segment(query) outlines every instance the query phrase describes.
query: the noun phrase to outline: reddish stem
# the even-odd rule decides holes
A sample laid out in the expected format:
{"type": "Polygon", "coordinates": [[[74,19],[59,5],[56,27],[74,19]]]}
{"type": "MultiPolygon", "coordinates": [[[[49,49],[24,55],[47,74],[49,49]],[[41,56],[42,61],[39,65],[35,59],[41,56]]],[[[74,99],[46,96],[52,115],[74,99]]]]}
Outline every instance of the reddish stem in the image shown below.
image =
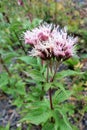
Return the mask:
{"type": "Polygon", "coordinates": [[[53,106],[52,99],[52,90],[53,89],[49,88],[49,94],[50,106],[51,110],[53,110],[53,106]]]}
{"type": "MultiPolygon", "coordinates": [[[[53,106],[52,99],[52,91],[50,86],[48,93],[49,94],[50,106],[51,110],[53,110],[53,106]]],[[[49,62],[47,65],[47,82],[51,82],[49,80],[49,62]]]]}

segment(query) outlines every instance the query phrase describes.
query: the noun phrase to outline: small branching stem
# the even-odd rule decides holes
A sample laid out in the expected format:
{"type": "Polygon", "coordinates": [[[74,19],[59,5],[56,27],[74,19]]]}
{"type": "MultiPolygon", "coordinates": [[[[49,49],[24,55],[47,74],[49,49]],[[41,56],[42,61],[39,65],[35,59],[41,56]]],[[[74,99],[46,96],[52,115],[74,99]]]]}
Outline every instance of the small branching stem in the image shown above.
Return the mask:
{"type": "Polygon", "coordinates": [[[61,61],[56,63],[55,64],[54,73],[52,79],[51,77],[50,82],[53,82],[56,74],[57,72],[58,67],[61,63],[61,61]]]}

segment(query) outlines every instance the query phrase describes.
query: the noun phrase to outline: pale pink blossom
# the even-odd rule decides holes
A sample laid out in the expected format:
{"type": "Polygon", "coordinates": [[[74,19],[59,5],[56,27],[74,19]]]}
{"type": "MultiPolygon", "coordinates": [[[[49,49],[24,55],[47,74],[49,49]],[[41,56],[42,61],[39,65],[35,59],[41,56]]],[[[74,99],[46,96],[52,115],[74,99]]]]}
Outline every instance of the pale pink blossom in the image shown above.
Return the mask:
{"type": "Polygon", "coordinates": [[[24,37],[25,43],[26,45],[27,43],[32,45],[37,44],[38,40],[38,38],[36,34],[37,33],[35,33],[31,31],[27,31],[24,33],[24,37]]]}
{"type": "Polygon", "coordinates": [[[53,35],[54,43],[53,52],[56,57],[67,58],[68,58],[74,55],[75,53],[75,47],[74,43],[75,45],[78,40],[77,38],[73,38],[73,37],[67,35],[66,30],[62,29],[64,30],[55,30],[53,31],[53,35]]]}
{"type": "Polygon", "coordinates": [[[33,57],[38,56],[44,59],[45,58],[43,53],[41,51],[37,50],[34,48],[29,52],[30,57],[31,56],[35,56],[33,57]]]}
{"type": "Polygon", "coordinates": [[[60,29],[59,26],[52,26],[52,24],[48,24],[44,23],[46,24],[41,25],[37,28],[36,28],[31,31],[27,31],[24,33],[24,37],[25,43],[27,43],[33,45],[33,49],[32,50],[30,53],[30,55],[34,56],[38,56],[44,59],[49,59],[55,57],[58,59],[61,58],[59,59],[63,58],[61,59],[66,59],[73,56],[74,54],[75,56],[75,46],[77,45],[75,45],[77,41],[77,38],[74,38],[70,36],[69,37],[65,28],[64,29],[60,29]]]}
{"type": "Polygon", "coordinates": [[[44,41],[48,40],[51,34],[51,26],[47,26],[47,24],[45,25],[40,26],[37,30],[37,33],[39,40],[44,41]]]}
{"type": "Polygon", "coordinates": [[[49,25],[45,23],[46,25],[39,26],[39,27],[34,29],[31,31],[27,31],[24,33],[24,37],[25,43],[32,44],[32,45],[37,44],[38,40],[39,41],[43,42],[41,41],[47,41],[49,38],[51,34],[51,26],[47,26],[49,25]]]}
{"type": "Polygon", "coordinates": [[[21,0],[17,0],[17,2],[19,6],[23,6],[23,1],[21,0]]]}

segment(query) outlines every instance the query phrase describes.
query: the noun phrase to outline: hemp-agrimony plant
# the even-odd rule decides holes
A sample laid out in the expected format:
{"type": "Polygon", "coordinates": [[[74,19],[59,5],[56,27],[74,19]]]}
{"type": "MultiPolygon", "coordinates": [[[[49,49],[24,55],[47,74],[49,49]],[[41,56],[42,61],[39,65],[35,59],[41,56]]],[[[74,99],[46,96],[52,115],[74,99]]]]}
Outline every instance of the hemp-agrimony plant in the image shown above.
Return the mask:
{"type": "Polygon", "coordinates": [[[36,100],[34,100],[32,99],[29,103],[31,104],[26,108],[27,110],[24,119],[25,120],[32,124],[40,125],[40,129],[47,130],[72,130],[72,128],[69,124],[68,118],[66,113],[69,112],[68,108],[66,107],[66,103],[63,102],[67,99],[68,99],[71,94],[72,93],[68,90],[64,88],[66,87],[61,83],[61,79],[66,76],[73,75],[77,74],[78,73],[70,70],[58,72],[58,68],[61,63],[66,60],[75,55],[76,51],[76,44],[78,39],[68,35],[65,28],[64,29],[60,29],[60,27],[55,25],[51,24],[44,23],[38,27],[30,31],[31,30],[26,31],[24,34],[25,45],[26,44],[27,44],[31,45],[32,49],[33,50],[29,51],[29,56],[34,57],[41,59],[40,66],[43,70],[38,71],[37,68],[32,67],[30,72],[29,74],[35,81],[32,81],[37,84],[32,91],[32,96],[35,90],[35,88],[38,92],[38,87],[40,91],[38,93],[40,96],[41,97],[36,100]],[[38,80],[36,80],[35,79],[35,75],[37,79],[37,77],[39,77],[38,80]],[[45,69],[42,68],[45,66],[45,69]],[[40,94],[41,91],[41,95],[40,94]]]}

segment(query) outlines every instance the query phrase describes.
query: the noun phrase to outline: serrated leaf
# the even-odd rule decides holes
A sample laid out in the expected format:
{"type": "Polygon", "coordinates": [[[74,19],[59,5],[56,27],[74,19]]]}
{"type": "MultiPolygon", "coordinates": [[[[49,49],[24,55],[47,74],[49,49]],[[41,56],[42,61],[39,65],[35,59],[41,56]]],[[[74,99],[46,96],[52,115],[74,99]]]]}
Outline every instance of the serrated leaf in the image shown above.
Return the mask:
{"type": "Polygon", "coordinates": [[[9,78],[7,73],[2,73],[0,76],[0,88],[5,89],[3,87],[7,85],[8,83],[9,78]]]}
{"type": "Polygon", "coordinates": [[[65,130],[72,130],[71,126],[70,126],[67,116],[66,118],[66,113],[61,110],[63,109],[56,109],[59,111],[63,118],[63,122],[64,121],[66,125],[65,125],[67,129],[65,130]]]}
{"type": "Polygon", "coordinates": [[[28,122],[33,124],[38,125],[42,123],[44,123],[50,118],[51,114],[50,110],[48,106],[48,101],[46,105],[46,102],[42,102],[36,103],[37,102],[33,103],[33,104],[30,109],[28,107],[28,112],[21,121],[23,122],[24,121],[28,121],[28,122]]]}
{"type": "Polygon", "coordinates": [[[78,72],[71,70],[63,70],[65,71],[58,72],[55,77],[56,79],[60,79],[63,78],[67,76],[73,76],[83,74],[82,72],[78,72]]]}
{"type": "Polygon", "coordinates": [[[25,92],[25,88],[24,84],[20,81],[18,81],[17,84],[15,84],[16,89],[15,90],[16,93],[20,95],[25,95],[26,93],[25,92]]]}
{"type": "Polygon", "coordinates": [[[47,111],[48,112],[44,111],[41,111],[41,109],[37,109],[39,110],[30,111],[32,112],[27,114],[27,116],[21,121],[28,121],[28,122],[33,124],[38,125],[42,123],[45,123],[49,118],[50,113],[47,111]]]}
{"type": "Polygon", "coordinates": [[[34,69],[30,71],[28,75],[34,80],[40,82],[41,81],[45,82],[45,78],[43,76],[40,72],[40,71],[34,69]]]}
{"type": "Polygon", "coordinates": [[[64,91],[60,91],[58,89],[55,93],[55,96],[54,94],[53,98],[55,105],[56,103],[60,103],[66,100],[71,96],[72,92],[71,92],[68,90],[66,90],[66,94],[64,91]]]}
{"type": "MultiPolygon", "coordinates": [[[[55,123],[54,130],[72,130],[72,128],[69,123],[68,119],[65,115],[65,113],[60,113],[62,112],[58,111],[58,109],[55,109],[55,111],[53,111],[53,116],[55,120],[55,123]]],[[[59,109],[60,110],[63,108],[59,109]]]]}
{"type": "Polygon", "coordinates": [[[17,58],[19,59],[25,62],[25,63],[33,66],[33,65],[37,65],[37,59],[33,57],[28,56],[25,56],[17,58]]]}
{"type": "Polygon", "coordinates": [[[58,88],[65,93],[66,97],[67,95],[65,88],[65,87],[62,83],[58,82],[54,82],[54,85],[58,88]]]}
{"type": "Polygon", "coordinates": [[[48,122],[43,126],[42,130],[54,130],[54,124],[50,122],[48,122]]]}

